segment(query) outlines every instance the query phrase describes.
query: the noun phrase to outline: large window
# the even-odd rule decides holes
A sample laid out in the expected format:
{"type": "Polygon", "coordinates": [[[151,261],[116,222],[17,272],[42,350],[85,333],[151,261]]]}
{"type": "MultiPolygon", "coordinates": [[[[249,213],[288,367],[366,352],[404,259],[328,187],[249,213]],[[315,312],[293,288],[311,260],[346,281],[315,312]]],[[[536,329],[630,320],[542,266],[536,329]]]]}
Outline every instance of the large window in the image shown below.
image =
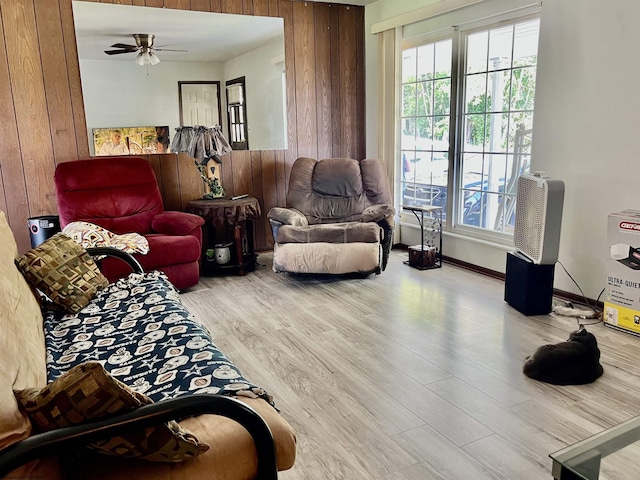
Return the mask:
{"type": "Polygon", "coordinates": [[[403,49],[402,78],[401,150],[403,175],[400,184],[403,204],[443,206],[448,226],[486,233],[511,234],[514,225],[516,184],[518,175],[529,172],[539,23],[539,19],[529,19],[466,32],[460,31],[454,37],[403,49]],[[456,108],[451,107],[451,98],[460,99],[456,108]],[[455,42],[460,45],[458,56],[452,46],[455,42]]]}
{"type": "Polygon", "coordinates": [[[446,205],[449,163],[449,136],[451,113],[452,39],[445,40],[426,44],[403,51],[402,76],[401,148],[402,168],[402,201],[404,205],[437,205],[446,209],[446,205]]]}

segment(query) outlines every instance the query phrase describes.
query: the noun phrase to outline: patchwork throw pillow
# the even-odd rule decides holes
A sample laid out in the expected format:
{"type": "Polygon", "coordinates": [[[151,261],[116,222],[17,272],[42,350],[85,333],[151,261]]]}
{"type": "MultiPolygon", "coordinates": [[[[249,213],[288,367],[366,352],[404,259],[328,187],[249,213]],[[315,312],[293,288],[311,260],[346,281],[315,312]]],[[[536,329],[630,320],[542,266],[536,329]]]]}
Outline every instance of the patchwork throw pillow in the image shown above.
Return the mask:
{"type": "Polygon", "coordinates": [[[93,260],[85,250],[70,238],[61,233],[57,234],[15,260],[16,265],[30,284],[37,288],[50,298],[53,302],[61,306],[70,313],[77,313],[88,304],[98,291],[108,285],[108,280],[102,274],[93,260]]]}
{"type": "MultiPolygon", "coordinates": [[[[43,431],[48,431],[120,413],[124,413],[144,405],[154,403],[146,396],[136,392],[107,373],[99,362],[91,361],[76,366],[40,390],[35,388],[14,391],[20,407],[33,423],[43,431]]],[[[197,438],[173,420],[165,424],[146,428],[134,429],[125,435],[97,442],[88,447],[104,454],[164,462],[179,462],[196,456],[208,450],[210,446],[199,442],[197,438]]]]}

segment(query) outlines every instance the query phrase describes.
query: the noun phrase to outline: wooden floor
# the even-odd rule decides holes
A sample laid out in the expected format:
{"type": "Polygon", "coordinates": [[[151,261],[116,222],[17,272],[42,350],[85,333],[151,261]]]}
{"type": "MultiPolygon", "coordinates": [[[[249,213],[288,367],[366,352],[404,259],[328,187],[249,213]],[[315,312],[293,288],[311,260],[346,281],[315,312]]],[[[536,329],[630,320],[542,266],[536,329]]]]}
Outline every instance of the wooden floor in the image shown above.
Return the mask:
{"type": "MultiPolygon", "coordinates": [[[[532,381],[521,373],[523,359],[540,345],[565,340],[577,324],[574,318],[549,316],[526,317],[503,302],[504,282],[446,264],[439,270],[418,271],[403,264],[407,252],[393,251],[388,269],[380,275],[354,279],[276,274],[271,271],[271,254],[260,254],[259,263],[266,265],[245,276],[207,277],[181,297],[194,316],[208,327],[218,347],[230,357],[248,379],[268,390],[298,435],[298,457],[295,467],[279,476],[285,480],[383,479],[387,480],[456,479],[551,479],[549,454],[640,413],[640,338],[599,325],[588,327],[598,338],[605,374],[593,385],[558,387],[532,381]]],[[[638,478],[638,474],[606,466],[604,478],[638,478]]]]}

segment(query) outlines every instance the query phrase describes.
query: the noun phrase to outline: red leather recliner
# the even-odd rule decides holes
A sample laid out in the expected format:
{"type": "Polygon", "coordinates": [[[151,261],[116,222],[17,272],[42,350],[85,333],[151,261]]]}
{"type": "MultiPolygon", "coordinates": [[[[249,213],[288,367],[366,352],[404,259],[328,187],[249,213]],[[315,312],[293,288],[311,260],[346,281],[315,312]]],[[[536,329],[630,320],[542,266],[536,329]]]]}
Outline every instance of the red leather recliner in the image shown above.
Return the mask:
{"type": "MultiPolygon", "coordinates": [[[[58,165],[55,172],[55,181],[61,228],[74,221],[90,222],[118,234],[135,232],[143,235],[149,241],[149,252],[145,255],[134,255],[146,271],[159,270],[165,273],[177,289],[184,289],[198,284],[202,237],[201,227],[204,221],[201,217],[183,212],[165,211],[155,175],[148,161],[139,157],[124,156],[99,158],[66,162],[58,165]]],[[[102,271],[111,282],[131,272],[121,260],[106,257],[102,262],[102,271]]]]}

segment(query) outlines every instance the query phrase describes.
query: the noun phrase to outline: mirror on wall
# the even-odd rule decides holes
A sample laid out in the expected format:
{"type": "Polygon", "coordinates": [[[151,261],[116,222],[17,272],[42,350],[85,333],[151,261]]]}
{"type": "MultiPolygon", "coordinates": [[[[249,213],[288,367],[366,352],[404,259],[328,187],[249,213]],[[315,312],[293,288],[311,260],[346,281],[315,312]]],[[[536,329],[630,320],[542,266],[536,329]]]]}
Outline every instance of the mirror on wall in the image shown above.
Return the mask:
{"type": "Polygon", "coordinates": [[[237,15],[89,2],[72,1],[85,111],[91,154],[95,155],[92,134],[93,129],[102,128],[112,129],[145,125],[168,125],[172,140],[184,114],[181,96],[183,85],[205,84],[222,85],[218,88],[220,105],[218,123],[229,138],[229,108],[224,90],[227,81],[245,77],[245,96],[252,99],[246,110],[247,135],[251,138],[250,150],[286,150],[286,113],[284,53],[284,26],[282,18],[237,15]]]}

